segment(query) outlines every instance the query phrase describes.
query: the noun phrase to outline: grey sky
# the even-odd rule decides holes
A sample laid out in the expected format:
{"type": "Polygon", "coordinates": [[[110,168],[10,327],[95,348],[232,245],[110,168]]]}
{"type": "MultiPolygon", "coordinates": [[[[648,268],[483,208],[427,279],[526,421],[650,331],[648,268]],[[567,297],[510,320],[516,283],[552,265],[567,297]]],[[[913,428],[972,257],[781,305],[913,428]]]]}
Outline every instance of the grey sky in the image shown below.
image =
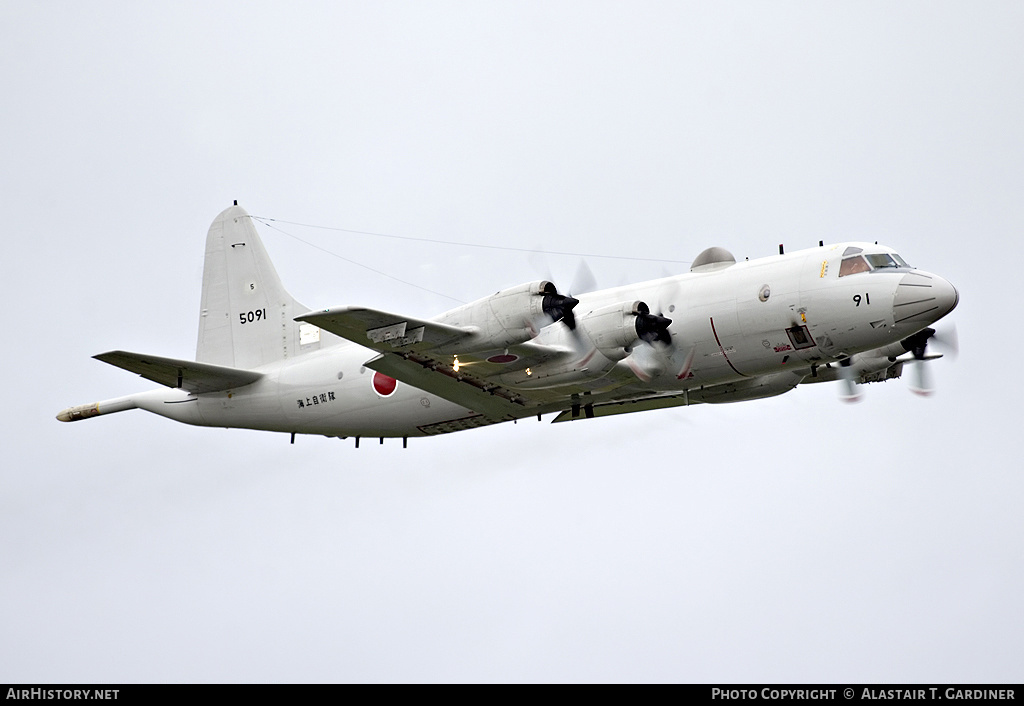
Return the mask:
{"type": "MultiPolygon", "coordinates": [[[[8,294],[4,460],[0,484],[0,682],[544,680],[1020,682],[1024,627],[1018,602],[1024,593],[1019,348],[1016,244],[1024,225],[1024,7],[1018,3],[388,3],[259,4],[6,3],[0,25],[2,184],[7,254],[0,262],[8,294]],[[768,401],[647,413],[566,425],[519,423],[384,447],[309,437],[191,428],[138,411],[66,426],[53,418],[64,407],[146,389],[149,383],[89,357],[116,348],[180,357],[194,356],[205,229],[233,198],[256,216],[425,238],[686,260],[714,244],[743,258],[845,239],[879,240],[959,287],[960,358],[933,364],[938,395],[919,400],[903,380],[868,386],[862,405],[842,406],[832,385],[810,386],[768,401]]],[[[577,260],[408,243],[282,225],[289,234],[464,301],[550,273],[562,284],[571,280],[577,260]]],[[[452,303],[357,268],[266,227],[259,230],[290,292],[309,307],[362,304],[429,317],[452,303]]],[[[687,267],[590,259],[597,281],[608,287],[687,267]]]]}

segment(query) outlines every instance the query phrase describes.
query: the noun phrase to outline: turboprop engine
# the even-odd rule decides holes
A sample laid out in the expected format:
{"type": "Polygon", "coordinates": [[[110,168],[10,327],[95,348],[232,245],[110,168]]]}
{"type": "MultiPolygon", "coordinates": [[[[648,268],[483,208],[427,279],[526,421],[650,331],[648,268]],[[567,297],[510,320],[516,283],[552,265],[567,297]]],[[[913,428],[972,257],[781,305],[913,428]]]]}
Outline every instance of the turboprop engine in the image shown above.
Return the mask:
{"type": "Polygon", "coordinates": [[[495,294],[454,309],[438,319],[439,322],[469,329],[474,333],[469,341],[460,341],[457,352],[470,352],[506,348],[511,345],[522,343],[536,336],[540,328],[557,321],[562,321],[571,329],[575,329],[576,325],[573,309],[579,302],[573,297],[559,294],[554,284],[548,281],[538,281],[503,290],[495,294]]]}
{"type": "Polygon", "coordinates": [[[649,344],[670,342],[671,338],[667,329],[671,322],[668,318],[651,313],[649,308],[642,300],[605,306],[576,317],[577,327],[568,333],[577,352],[568,359],[562,358],[529,369],[511,371],[501,376],[500,380],[510,387],[522,389],[538,389],[572,385],[599,386],[598,380],[612,370],[617,362],[628,356],[639,342],[649,344]]]}
{"type": "Polygon", "coordinates": [[[618,361],[630,354],[635,344],[640,341],[651,343],[658,341],[668,343],[671,339],[667,329],[671,323],[671,319],[651,313],[647,304],[641,301],[636,301],[612,305],[589,312],[579,318],[580,327],[600,353],[610,360],[618,361]]]}

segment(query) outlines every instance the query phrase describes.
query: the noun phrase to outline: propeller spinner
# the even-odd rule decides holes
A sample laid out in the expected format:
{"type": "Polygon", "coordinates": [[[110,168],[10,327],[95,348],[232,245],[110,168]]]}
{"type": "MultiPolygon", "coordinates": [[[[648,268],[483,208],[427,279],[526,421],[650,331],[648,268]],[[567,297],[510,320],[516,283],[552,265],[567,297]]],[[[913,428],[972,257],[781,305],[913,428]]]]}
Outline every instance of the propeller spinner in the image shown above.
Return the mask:
{"type": "Polygon", "coordinates": [[[558,294],[552,286],[552,293],[546,294],[543,299],[542,306],[544,313],[554,321],[562,320],[570,330],[575,330],[576,326],[576,320],[572,309],[579,304],[579,300],[571,296],[558,294]]]}
{"type": "Polygon", "coordinates": [[[671,335],[668,330],[673,320],[660,315],[650,313],[650,309],[646,303],[640,302],[637,307],[636,331],[640,339],[649,344],[657,342],[667,345],[671,344],[671,335]]]}

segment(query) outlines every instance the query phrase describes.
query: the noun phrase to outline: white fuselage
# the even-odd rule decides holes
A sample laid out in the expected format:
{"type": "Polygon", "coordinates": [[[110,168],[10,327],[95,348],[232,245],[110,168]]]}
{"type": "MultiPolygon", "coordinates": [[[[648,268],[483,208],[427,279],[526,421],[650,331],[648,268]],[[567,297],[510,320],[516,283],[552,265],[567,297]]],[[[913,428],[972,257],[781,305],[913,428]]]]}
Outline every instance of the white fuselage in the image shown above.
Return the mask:
{"type": "MultiPolygon", "coordinates": [[[[897,343],[949,312],[956,303],[956,289],[939,277],[900,266],[839,276],[844,251],[853,246],[879,253],[893,252],[881,246],[847,243],[714,267],[658,280],[580,295],[576,317],[623,301],[640,300],[670,319],[671,347],[657,352],[641,344],[620,360],[609,360],[599,353],[579,362],[576,371],[595,394],[707,392],[721,386],[761,379],[768,382],[764,396],[789,390],[816,367],[897,343]]],[[[349,437],[409,437],[468,428],[476,412],[401,382],[393,382],[363,365],[378,353],[326,334],[322,350],[256,368],[265,376],[251,385],[228,391],[195,395],[179,390],[160,390],[134,397],[137,406],[184,423],[349,437]]],[[[566,327],[557,322],[540,330],[536,342],[563,347],[572,343],[566,327]]]]}

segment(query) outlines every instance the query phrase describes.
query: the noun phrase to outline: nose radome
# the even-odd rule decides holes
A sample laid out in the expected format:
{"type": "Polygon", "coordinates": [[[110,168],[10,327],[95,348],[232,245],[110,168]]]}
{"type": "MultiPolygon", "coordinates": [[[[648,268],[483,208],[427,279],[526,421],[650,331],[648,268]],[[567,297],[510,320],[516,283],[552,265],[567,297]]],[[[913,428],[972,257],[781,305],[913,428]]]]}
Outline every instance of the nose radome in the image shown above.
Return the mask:
{"type": "Polygon", "coordinates": [[[959,295],[957,290],[949,281],[935,275],[935,282],[934,287],[936,294],[936,301],[939,306],[940,313],[936,320],[943,317],[951,312],[957,305],[959,301],[959,295]]]}
{"type": "Polygon", "coordinates": [[[951,283],[939,276],[920,271],[913,271],[905,275],[899,283],[893,305],[895,325],[914,324],[927,325],[940,319],[952,311],[958,303],[959,297],[957,290],[951,283]]]}

